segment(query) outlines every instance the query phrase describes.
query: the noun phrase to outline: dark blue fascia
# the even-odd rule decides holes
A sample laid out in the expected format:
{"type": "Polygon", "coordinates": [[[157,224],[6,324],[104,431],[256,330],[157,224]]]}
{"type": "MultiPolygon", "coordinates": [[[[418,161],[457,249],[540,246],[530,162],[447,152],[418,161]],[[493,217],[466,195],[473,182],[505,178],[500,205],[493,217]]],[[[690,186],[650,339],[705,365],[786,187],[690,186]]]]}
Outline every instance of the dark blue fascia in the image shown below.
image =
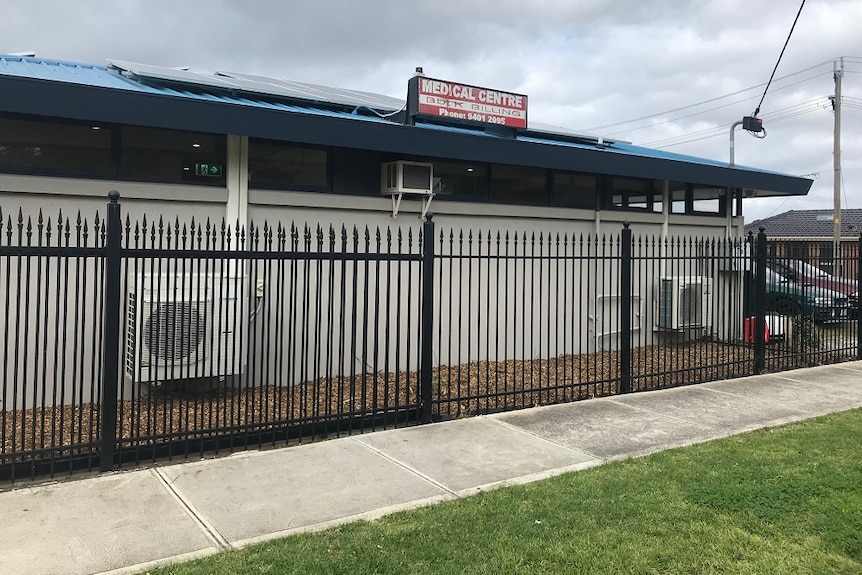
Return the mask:
{"type": "Polygon", "coordinates": [[[370,120],[357,115],[355,119],[291,112],[266,106],[252,106],[227,102],[216,97],[211,100],[131,91],[13,76],[0,76],[0,112],[98,122],[250,136],[313,145],[365,149],[418,158],[434,158],[517,165],[605,174],[615,176],[674,180],[704,185],[761,190],[776,195],[805,195],[813,182],[807,179],[746,168],[735,168],[616,152],[610,146],[603,150],[444,131],[370,120]]]}

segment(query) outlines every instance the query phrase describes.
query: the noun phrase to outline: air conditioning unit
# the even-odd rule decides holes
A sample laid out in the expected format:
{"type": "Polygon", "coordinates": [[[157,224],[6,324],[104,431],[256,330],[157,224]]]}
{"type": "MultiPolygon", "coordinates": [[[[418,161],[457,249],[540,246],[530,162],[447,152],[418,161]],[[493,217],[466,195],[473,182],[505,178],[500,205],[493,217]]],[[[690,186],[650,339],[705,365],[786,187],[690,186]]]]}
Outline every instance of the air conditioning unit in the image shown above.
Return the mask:
{"type": "Polygon", "coordinates": [[[677,330],[682,330],[711,327],[712,279],[700,276],[675,276],[660,278],[658,294],[658,308],[656,317],[658,329],[677,330]]]}
{"type": "Polygon", "coordinates": [[[391,196],[393,217],[397,216],[404,194],[421,196],[422,202],[420,217],[424,217],[427,212],[434,194],[433,164],[427,163],[404,161],[397,161],[382,164],[381,175],[381,194],[391,196]]]}
{"type": "Polygon", "coordinates": [[[433,164],[405,161],[383,163],[381,178],[382,187],[380,192],[385,195],[402,194],[410,194],[431,195],[433,188],[433,164]]]}
{"type": "Polygon", "coordinates": [[[243,349],[248,339],[249,303],[243,299],[248,292],[247,278],[236,275],[231,277],[214,274],[139,274],[128,290],[125,371],[132,381],[154,384],[172,380],[221,377],[239,374],[244,370],[245,356],[243,349]]]}

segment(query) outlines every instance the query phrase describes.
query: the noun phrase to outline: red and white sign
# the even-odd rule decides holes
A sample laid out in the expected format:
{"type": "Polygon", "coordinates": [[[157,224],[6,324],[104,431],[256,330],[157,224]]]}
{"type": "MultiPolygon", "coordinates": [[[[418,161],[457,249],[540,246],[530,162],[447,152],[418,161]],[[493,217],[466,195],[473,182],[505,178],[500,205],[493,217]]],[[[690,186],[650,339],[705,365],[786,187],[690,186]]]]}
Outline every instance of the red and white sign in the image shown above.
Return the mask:
{"type": "Polygon", "coordinates": [[[420,76],[418,94],[418,113],[452,119],[478,122],[518,128],[527,128],[527,96],[518,94],[504,92],[427,78],[420,76]]]}

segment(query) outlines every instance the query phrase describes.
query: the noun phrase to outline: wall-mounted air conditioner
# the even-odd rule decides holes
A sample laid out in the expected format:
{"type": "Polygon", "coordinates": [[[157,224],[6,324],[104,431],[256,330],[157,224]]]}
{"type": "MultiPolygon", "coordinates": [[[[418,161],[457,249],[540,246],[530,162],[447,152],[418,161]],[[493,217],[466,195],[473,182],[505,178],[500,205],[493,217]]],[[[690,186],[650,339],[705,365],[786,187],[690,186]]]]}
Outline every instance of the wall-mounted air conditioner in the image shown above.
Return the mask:
{"type": "Polygon", "coordinates": [[[382,170],[382,184],[381,193],[385,195],[400,193],[431,195],[433,187],[433,165],[429,163],[402,161],[383,163],[382,170]]]}
{"type": "Polygon", "coordinates": [[[711,327],[712,289],[712,279],[700,276],[675,276],[660,278],[658,289],[658,308],[656,316],[657,328],[671,330],[682,330],[711,327]]]}
{"type": "Polygon", "coordinates": [[[404,194],[421,196],[423,200],[421,216],[426,214],[432,198],[434,182],[433,173],[433,165],[428,163],[405,161],[396,161],[382,164],[381,175],[381,194],[392,197],[393,217],[397,215],[404,194]]]}
{"type": "Polygon", "coordinates": [[[232,277],[215,274],[141,274],[134,278],[128,290],[125,371],[131,381],[155,384],[173,380],[223,377],[241,373],[245,362],[243,350],[248,338],[249,302],[243,299],[248,292],[247,278],[236,275],[232,277]]]}

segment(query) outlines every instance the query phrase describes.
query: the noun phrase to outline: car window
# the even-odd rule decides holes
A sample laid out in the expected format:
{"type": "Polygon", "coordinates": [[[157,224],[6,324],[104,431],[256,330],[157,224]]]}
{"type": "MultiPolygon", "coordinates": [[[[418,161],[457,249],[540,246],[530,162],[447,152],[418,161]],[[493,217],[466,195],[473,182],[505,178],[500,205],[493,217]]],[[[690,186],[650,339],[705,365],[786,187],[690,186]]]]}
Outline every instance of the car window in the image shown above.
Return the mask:
{"type": "Polygon", "coordinates": [[[789,279],[770,268],[766,268],[766,281],[773,283],[787,283],[789,279]]]}
{"type": "Polygon", "coordinates": [[[796,269],[801,273],[809,277],[822,278],[826,278],[830,277],[830,274],[806,262],[800,261],[796,261],[795,264],[796,269]]]}

